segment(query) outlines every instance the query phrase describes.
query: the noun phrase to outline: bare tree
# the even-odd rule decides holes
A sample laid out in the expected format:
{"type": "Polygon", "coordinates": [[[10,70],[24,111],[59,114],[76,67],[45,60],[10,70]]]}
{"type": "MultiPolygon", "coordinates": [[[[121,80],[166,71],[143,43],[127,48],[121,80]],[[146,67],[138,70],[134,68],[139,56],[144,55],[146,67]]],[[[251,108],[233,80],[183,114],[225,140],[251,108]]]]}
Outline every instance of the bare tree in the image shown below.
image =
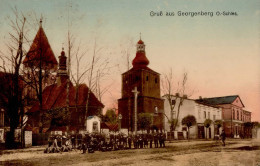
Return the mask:
{"type": "MultiPolygon", "coordinates": [[[[23,62],[25,69],[24,73],[25,77],[24,82],[25,82],[28,89],[28,101],[34,101],[36,96],[36,98],[39,102],[39,107],[40,111],[39,118],[40,118],[39,123],[40,133],[42,133],[43,127],[43,121],[42,117],[43,113],[42,107],[43,109],[42,96],[43,90],[45,86],[51,84],[49,81],[51,76],[52,72],[56,71],[57,67],[57,62],[48,42],[47,38],[42,28],[42,17],[39,22],[39,29],[35,38],[23,62]]],[[[34,104],[34,102],[31,102],[30,105],[34,104]]],[[[54,83],[54,79],[53,82],[51,83],[54,83]]]]}
{"type": "Polygon", "coordinates": [[[134,49],[133,45],[134,46],[133,38],[131,38],[127,37],[126,39],[122,41],[120,47],[121,45],[121,50],[122,58],[124,62],[123,63],[124,68],[126,67],[127,72],[129,69],[130,71],[131,63],[131,59],[134,54],[133,47],[134,49]]]}
{"type": "MultiPolygon", "coordinates": [[[[109,89],[111,85],[103,86],[102,87],[102,83],[106,77],[109,75],[111,67],[109,64],[109,59],[105,57],[104,51],[104,47],[99,47],[97,40],[97,33],[98,32],[94,33],[94,38],[93,43],[93,47],[85,45],[84,46],[80,43],[72,33],[73,27],[77,21],[80,21],[81,17],[77,17],[79,13],[73,13],[74,7],[75,5],[70,1],[68,5],[68,75],[69,73],[67,88],[67,94],[69,94],[68,89],[68,85],[71,78],[76,87],[76,106],[78,102],[79,86],[86,81],[88,87],[88,91],[86,99],[86,108],[84,118],[85,121],[87,117],[90,105],[90,94],[93,93],[95,94],[99,101],[101,101],[102,97],[109,89]],[[76,68],[71,68],[72,64],[76,68]],[[86,59],[91,56],[91,59],[86,59]],[[73,17],[73,19],[69,18],[73,17]]],[[[95,26],[95,30],[98,31],[99,27],[101,27],[99,20],[96,28],[95,26]]],[[[69,103],[68,96],[67,97],[67,103],[69,103]]]]}
{"type": "Polygon", "coordinates": [[[25,53],[24,48],[24,43],[28,42],[25,36],[27,32],[26,25],[26,18],[23,13],[20,13],[16,8],[12,8],[15,18],[13,19],[9,18],[10,24],[11,32],[9,32],[10,37],[10,41],[7,45],[9,52],[7,55],[1,54],[1,58],[2,62],[1,70],[3,71],[0,84],[1,92],[0,99],[3,104],[5,108],[6,113],[10,122],[10,134],[7,140],[7,144],[8,144],[10,148],[15,148],[14,139],[14,134],[15,130],[19,125],[19,119],[23,119],[24,112],[23,107],[22,95],[23,91],[23,85],[20,72],[22,63],[22,59],[25,53]],[[6,60],[10,62],[10,67],[6,67],[6,60]]]}
{"type": "Polygon", "coordinates": [[[188,72],[184,72],[183,75],[181,82],[175,82],[172,70],[171,68],[170,71],[168,74],[164,74],[163,77],[161,85],[162,85],[162,91],[170,107],[170,119],[168,119],[169,125],[170,123],[170,130],[171,132],[174,131],[178,124],[179,115],[180,113],[181,107],[183,104],[184,100],[188,97],[186,93],[187,87],[188,72]]]}

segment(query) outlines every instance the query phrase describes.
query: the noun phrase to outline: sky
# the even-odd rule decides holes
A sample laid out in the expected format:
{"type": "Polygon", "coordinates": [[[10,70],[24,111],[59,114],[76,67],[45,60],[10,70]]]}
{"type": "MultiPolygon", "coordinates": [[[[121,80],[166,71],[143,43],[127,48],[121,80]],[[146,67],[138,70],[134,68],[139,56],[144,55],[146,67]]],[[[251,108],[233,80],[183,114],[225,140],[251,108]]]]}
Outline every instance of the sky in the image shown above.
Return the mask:
{"type": "MultiPolygon", "coordinates": [[[[241,0],[231,0],[227,1],[221,0],[152,0],[148,1],[138,0],[129,1],[125,0],[47,0],[0,0],[0,49],[6,53],[6,44],[9,39],[10,28],[7,17],[13,18],[14,15],[11,8],[15,7],[29,18],[38,18],[43,17],[43,27],[56,57],[60,55],[62,46],[66,47],[68,28],[76,39],[76,43],[84,49],[91,50],[95,41],[102,50],[101,53],[104,58],[108,58],[111,69],[109,74],[102,81],[102,87],[109,86],[109,91],[103,96],[102,101],[108,108],[115,106],[116,100],[121,97],[121,74],[127,70],[125,63],[124,51],[128,48],[131,54],[131,61],[135,55],[135,44],[141,36],[146,45],[146,55],[150,62],[149,67],[161,74],[167,73],[172,68],[176,81],[180,79],[183,72],[188,72],[188,86],[196,92],[190,98],[239,95],[245,106],[245,110],[252,111],[252,121],[260,121],[260,9],[260,2],[256,0],[245,1],[241,0]],[[213,12],[213,16],[185,16],[189,12],[213,12]],[[224,16],[223,13],[236,12],[237,16],[224,16]],[[164,16],[150,16],[162,12],[164,16]],[[174,16],[166,16],[166,12],[174,13],[174,16]],[[178,11],[184,12],[184,16],[179,16],[178,11]],[[217,13],[223,14],[217,17],[217,13]]],[[[38,27],[29,28],[29,36],[33,39],[38,27]]],[[[90,53],[82,59],[82,63],[89,63],[91,55],[90,53]]],[[[72,64],[72,71],[76,66],[72,64]]]]}

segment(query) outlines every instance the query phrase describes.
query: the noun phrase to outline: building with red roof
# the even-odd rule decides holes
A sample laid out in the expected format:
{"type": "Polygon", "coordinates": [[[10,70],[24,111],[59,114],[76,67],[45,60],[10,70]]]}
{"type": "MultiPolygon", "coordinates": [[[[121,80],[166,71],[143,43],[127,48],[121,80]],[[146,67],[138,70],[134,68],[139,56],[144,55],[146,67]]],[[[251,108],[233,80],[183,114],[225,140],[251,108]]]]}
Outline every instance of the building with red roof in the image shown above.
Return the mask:
{"type": "Polygon", "coordinates": [[[37,33],[34,39],[26,56],[23,61],[23,63],[25,67],[29,67],[33,66],[38,67],[42,62],[42,67],[43,65],[46,70],[46,68],[50,69],[57,70],[57,67],[58,63],[52,50],[47,37],[42,27],[42,21],[40,21],[40,25],[37,33]]]}
{"type": "Polygon", "coordinates": [[[222,108],[223,126],[225,132],[227,136],[236,138],[243,137],[244,133],[244,129],[245,127],[243,124],[247,122],[251,122],[251,112],[244,110],[244,105],[239,95],[233,95],[231,96],[216,97],[210,98],[202,98],[195,100],[198,102],[204,104],[208,104],[217,106],[222,108]]]}
{"type": "MultiPolygon", "coordinates": [[[[66,52],[62,51],[59,57],[59,68],[57,74],[57,79],[56,83],[48,86],[43,90],[42,99],[42,110],[44,121],[43,128],[49,128],[49,130],[57,129],[61,128],[65,128],[69,130],[77,131],[84,128],[85,122],[85,116],[87,100],[89,100],[88,104],[88,109],[87,116],[100,115],[104,106],[89,89],[85,84],[80,84],[78,87],[73,85],[70,80],[68,83],[69,87],[67,92],[67,82],[68,78],[66,66],[66,58],[65,53],[66,52]],[[67,103],[67,101],[67,94],[69,99],[67,103]],[[89,99],[87,98],[89,92],[89,99]]],[[[28,117],[28,125],[34,127],[39,127],[40,117],[40,105],[37,101],[27,113],[28,117]]]]}
{"type": "Polygon", "coordinates": [[[51,84],[55,83],[56,78],[56,74],[58,63],[56,58],[49,43],[48,39],[42,26],[42,21],[40,21],[40,25],[36,35],[30,47],[30,48],[22,62],[24,70],[23,71],[24,80],[26,83],[24,89],[24,96],[26,105],[25,110],[29,110],[34,102],[38,100],[40,95],[39,93],[47,86],[51,85],[51,84]],[[41,87],[39,86],[41,81],[41,87]]]}
{"type": "Polygon", "coordinates": [[[59,57],[59,67],[57,71],[58,63],[49,43],[48,39],[42,27],[42,21],[40,21],[40,27],[26,56],[23,62],[25,71],[24,78],[27,84],[24,95],[28,100],[27,107],[25,108],[28,116],[28,127],[34,129],[33,131],[40,131],[34,128],[40,128],[40,122],[43,121],[43,128],[46,129],[52,130],[56,128],[64,128],[72,130],[78,130],[84,128],[85,120],[86,105],[88,99],[88,109],[87,116],[97,115],[101,114],[104,106],[89,89],[86,84],[82,84],[75,86],[69,81],[67,68],[66,64],[67,60],[64,50],[59,57]],[[39,88],[39,73],[40,69],[42,70],[42,108],[40,108],[40,104],[37,98],[39,91],[37,92],[35,87],[39,88]]]}

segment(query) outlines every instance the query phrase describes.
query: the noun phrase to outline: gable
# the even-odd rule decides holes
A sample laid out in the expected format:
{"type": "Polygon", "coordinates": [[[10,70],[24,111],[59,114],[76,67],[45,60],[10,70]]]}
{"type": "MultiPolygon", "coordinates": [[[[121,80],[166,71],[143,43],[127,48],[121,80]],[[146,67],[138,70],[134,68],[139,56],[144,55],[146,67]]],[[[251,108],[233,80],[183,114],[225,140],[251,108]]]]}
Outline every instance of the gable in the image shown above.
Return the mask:
{"type": "Polygon", "coordinates": [[[234,105],[238,107],[243,108],[244,106],[239,96],[232,102],[232,105],[234,105]]]}

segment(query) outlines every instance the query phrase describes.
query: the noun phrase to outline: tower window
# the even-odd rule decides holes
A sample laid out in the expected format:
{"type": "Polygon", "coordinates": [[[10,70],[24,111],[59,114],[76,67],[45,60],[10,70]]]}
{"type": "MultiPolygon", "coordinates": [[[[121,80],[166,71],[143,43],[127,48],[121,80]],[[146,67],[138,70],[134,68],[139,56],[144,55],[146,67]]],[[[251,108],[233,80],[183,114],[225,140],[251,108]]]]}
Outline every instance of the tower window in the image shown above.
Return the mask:
{"type": "Polygon", "coordinates": [[[147,75],[146,77],[146,81],[150,80],[149,79],[147,75]]]}
{"type": "Polygon", "coordinates": [[[157,83],[157,78],[155,78],[155,83],[157,83]]]}

